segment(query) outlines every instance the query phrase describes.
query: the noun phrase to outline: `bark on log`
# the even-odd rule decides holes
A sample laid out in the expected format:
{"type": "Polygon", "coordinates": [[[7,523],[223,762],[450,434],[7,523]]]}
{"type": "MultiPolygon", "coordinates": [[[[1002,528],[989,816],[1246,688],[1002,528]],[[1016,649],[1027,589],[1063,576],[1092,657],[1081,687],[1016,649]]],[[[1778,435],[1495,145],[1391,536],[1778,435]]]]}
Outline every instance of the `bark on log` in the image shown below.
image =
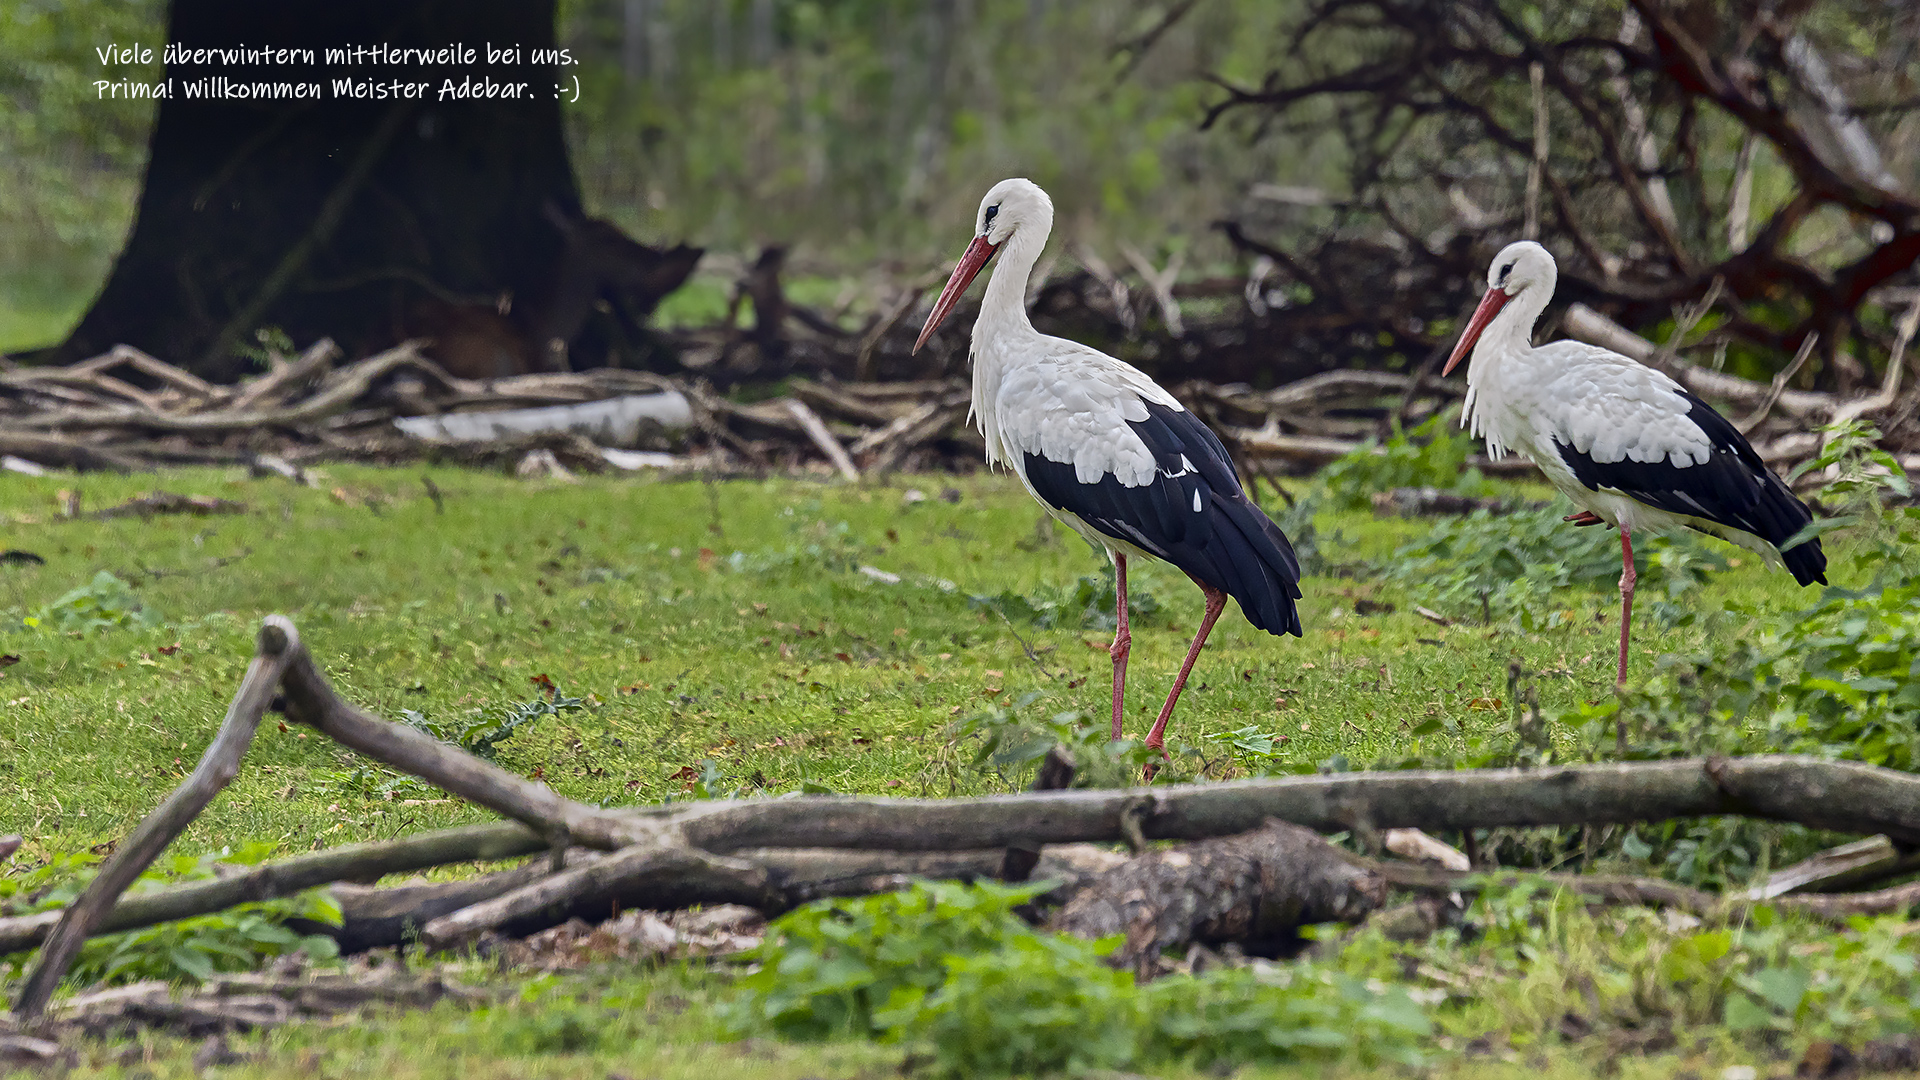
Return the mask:
{"type": "Polygon", "coordinates": [[[1386,897],[1386,880],[1377,873],[1357,865],[1314,832],[1274,819],[1253,832],[1143,854],[1087,883],[1050,921],[1050,928],[1094,939],[1122,932],[1127,939],[1109,960],[1144,980],[1153,977],[1161,951],[1190,943],[1237,942],[1253,953],[1272,953],[1300,926],[1333,921],[1354,922],[1380,906],[1386,897]]]}
{"type": "Polygon", "coordinates": [[[1025,838],[1046,844],[1124,839],[1121,816],[1144,800],[1141,822],[1145,838],[1192,840],[1250,831],[1271,817],[1330,833],[1366,824],[1374,828],[1413,827],[1435,832],[1453,829],[1581,824],[1619,824],[1729,814],[1791,822],[1845,833],[1883,832],[1899,843],[1920,841],[1920,777],[1872,766],[1788,754],[1519,769],[1354,773],[1169,786],[1149,791],[1080,791],[1019,794],[969,800],[809,798],[699,804],[677,810],[689,842],[716,853],[744,847],[842,847],[935,850],[1006,845],[1025,838]]]}
{"type": "MultiPolygon", "coordinates": [[[[1066,790],[1070,788],[1077,772],[1077,765],[1072,755],[1064,746],[1056,745],[1043,758],[1035,779],[1029,790],[1036,791],[1066,790]]],[[[1027,881],[1041,857],[1042,849],[1040,845],[1028,843],[1016,843],[1007,847],[1000,871],[1000,877],[1004,882],[1015,883],[1027,881]]]]}

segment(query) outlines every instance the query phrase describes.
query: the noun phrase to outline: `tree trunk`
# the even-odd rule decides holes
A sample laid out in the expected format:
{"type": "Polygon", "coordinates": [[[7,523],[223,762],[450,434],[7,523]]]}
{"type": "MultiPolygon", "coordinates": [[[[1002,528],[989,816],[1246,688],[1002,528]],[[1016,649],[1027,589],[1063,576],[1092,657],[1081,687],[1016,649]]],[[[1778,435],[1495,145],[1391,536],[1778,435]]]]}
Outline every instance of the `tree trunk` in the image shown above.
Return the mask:
{"type": "MultiPolygon", "coordinates": [[[[173,0],[167,41],[182,48],[266,47],[312,50],[291,63],[169,63],[135,225],[100,296],[68,340],[37,359],[64,364],[127,343],[212,379],[230,380],[250,367],[244,353],[262,328],[277,327],[298,343],[329,335],[358,356],[412,335],[440,338],[441,361],[479,378],[560,364],[616,272],[593,271],[584,302],[557,284],[588,250],[601,251],[600,262],[645,262],[652,253],[583,214],[560,122],[560,93],[572,72],[555,62],[555,0],[360,0],[318,5],[259,4],[248,0],[173,0]],[[326,50],[379,44],[397,48],[473,50],[432,65],[347,62],[326,50]],[[219,81],[310,84],[317,96],[299,99],[188,96],[188,89],[219,81]],[[519,97],[455,97],[461,86],[516,88],[519,97]],[[390,88],[387,99],[353,97],[348,82],[390,88]],[[394,84],[419,89],[395,101],[394,84]]],[[[623,311],[629,327],[685,274],[665,288],[629,290],[623,311]]]]}

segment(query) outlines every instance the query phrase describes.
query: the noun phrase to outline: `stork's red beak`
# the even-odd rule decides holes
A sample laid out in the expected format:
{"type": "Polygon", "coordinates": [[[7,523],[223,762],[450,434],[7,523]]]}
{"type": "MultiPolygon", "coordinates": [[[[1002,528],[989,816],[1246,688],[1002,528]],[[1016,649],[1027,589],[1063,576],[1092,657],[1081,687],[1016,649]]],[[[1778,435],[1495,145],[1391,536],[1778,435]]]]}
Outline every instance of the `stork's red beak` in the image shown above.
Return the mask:
{"type": "Polygon", "coordinates": [[[949,314],[971,282],[996,251],[996,247],[983,236],[977,236],[967,248],[934,306],[913,348],[913,352],[917,352],[949,314]]]}
{"type": "Polygon", "coordinates": [[[1485,328],[1511,298],[1503,288],[1494,287],[1489,289],[1471,317],[1459,341],[1441,373],[1443,377],[1450,374],[1464,356],[1469,354],[1485,328]]]}

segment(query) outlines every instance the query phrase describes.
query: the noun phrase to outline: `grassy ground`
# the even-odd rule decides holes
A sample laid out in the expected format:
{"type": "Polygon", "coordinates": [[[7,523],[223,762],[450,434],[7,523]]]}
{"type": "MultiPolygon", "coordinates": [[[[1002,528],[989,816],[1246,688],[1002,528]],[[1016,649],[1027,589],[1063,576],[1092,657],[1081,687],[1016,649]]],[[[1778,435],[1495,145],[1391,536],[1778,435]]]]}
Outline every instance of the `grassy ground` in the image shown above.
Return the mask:
{"type": "MultiPolygon", "coordinates": [[[[974,793],[1006,789],[1006,779],[964,768],[971,751],[951,746],[954,720],[1037,693],[1031,712],[1103,712],[1108,693],[1105,631],[1011,622],[967,599],[1010,592],[1044,599],[1102,566],[1077,537],[1049,528],[1016,483],[997,476],[903,478],[891,486],[592,477],[571,485],[465,471],[336,467],[318,489],[209,469],[140,477],[10,477],[0,497],[8,546],[44,555],[45,565],[0,565],[0,601],[12,626],[105,569],[130,582],[155,625],[82,635],[12,629],[0,645],[19,660],[0,674],[0,770],[15,796],[0,807],[0,830],[27,836],[13,869],[121,837],[196,761],[240,678],[261,615],[286,612],[345,695],[389,718],[410,710],[443,727],[472,724],[537,696],[542,675],[585,706],[529,725],[500,747],[500,763],[581,800],[647,802],[682,796],[710,770],[718,792],[974,793]],[[64,519],[60,492],[79,490],[85,512],[157,487],[244,502],[244,516],[64,519]]],[[[1416,614],[1411,595],[1363,578],[1312,577],[1305,584],[1305,639],[1261,635],[1229,609],[1202,660],[1169,735],[1193,746],[1210,776],[1440,751],[1504,722],[1509,662],[1534,670],[1548,711],[1610,693],[1616,600],[1605,590],[1566,590],[1560,628],[1531,635],[1501,625],[1440,627],[1416,614]],[[1224,736],[1250,728],[1275,739],[1272,759],[1235,749],[1224,736]],[[1410,732],[1435,717],[1449,722],[1420,739],[1410,732]]],[[[898,1050],[854,1045],[718,1044],[704,1006],[716,992],[715,976],[667,969],[524,982],[524,1000],[478,1018],[450,1008],[349,1027],[298,1028],[236,1043],[263,1056],[234,1075],[301,1071],[392,1076],[685,1076],[726,1066],[744,1076],[881,1075],[897,1068],[898,1050]],[[523,1030],[562,1001],[615,1016],[619,1048],[564,1055],[523,1030]]],[[[178,843],[189,854],[262,839],[289,853],[480,819],[484,815],[297,730],[266,725],[235,782],[178,843]]],[[[1200,610],[1198,593],[1174,570],[1144,566],[1132,579],[1161,609],[1136,623],[1128,727],[1142,732],[1169,684],[1200,610]]],[[[1382,558],[1430,525],[1326,513],[1318,522],[1323,554],[1336,563],[1382,558]]],[[[1439,1075],[1579,1074],[1611,1050],[1586,1046],[1498,1058],[1444,1057],[1439,1075]]],[[[1803,599],[1787,578],[1746,562],[1697,595],[1710,604],[1738,597],[1784,610],[1803,599]]],[[[135,1047],[98,1047],[94,1065],[184,1076],[192,1047],[149,1035],[135,1047]]],[[[1624,1076],[1700,1067],[1725,1055],[1706,1045],[1707,1058],[1632,1059],[1624,1076]]],[[[1636,664],[1689,640],[1649,623],[1638,628],[1636,664]]]]}

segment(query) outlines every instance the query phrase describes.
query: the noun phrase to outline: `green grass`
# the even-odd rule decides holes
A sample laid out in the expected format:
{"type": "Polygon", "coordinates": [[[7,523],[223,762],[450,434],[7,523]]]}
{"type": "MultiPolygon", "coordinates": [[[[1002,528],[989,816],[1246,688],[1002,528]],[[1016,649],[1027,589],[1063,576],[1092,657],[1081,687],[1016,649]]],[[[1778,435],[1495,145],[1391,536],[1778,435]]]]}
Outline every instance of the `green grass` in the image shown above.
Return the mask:
{"type": "Polygon", "coordinates": [[[56,344],[63,339],[86,308],[88,297],[80,296],[66,303],[50,298],[37,302],[0,289],[0,354],[29,350],[56,344]]]}
{"type": "MultiPolygon", "coordinates": [[[[13,869],[121,837],[194,765],[238,684],[261,616],[286,612],[343,694],[387,718],[412,710],[454,727],[534,697],[542,675],[587,707],[534,723],[500,746],[499,763],[581,800],[642,803],[682,796],[711,761],[723,792],[978,793],[1007,789],[1008,779],[963,768],[972,752],[951,747],[953,721],[1036,693],[1035,716],[1077,709],[1100,721],[1108,699],[1106,631],[1013,623],[967,602],[968,594],[1047,593],[1102,566],[1073,534],[1050,528],[1018,485],[1005,476],[905,477],[889,487],[593,476],[576,485],[442,469],[333,466],[317,490],[215,469],[150,476],[10,477],[0,498],[8,546],[44,555],[45,566],[0,565],[0,604],[8,627],[105,569],[129,581],[160,625],[78,635],[10,628],[0,648],[20,660],[0,673],[0,771],[13,795],[0,809],[0,830],[27,836],[13,869]],[[59,518],[59,491],[78,488],[89,511],[156,487],[244,501],[245,516],[96,520],[59,518]],[[861,564],[904,577],[892,585],[856,571],[861,564]]],[[[1305,582],[1303,640],[1256,633],[1232,609],[1216,631],[1168,734],[1201,750],[1174,767],[1179,780],[1205,761],[1211,777],[1449,752],[1505,723],[1510,662],[1532,671],[1548,713],[1610,694],[1618,601],[1605,588],[1560,592],[1561,628],[1533,635],[1505,625],[1440,627],[1416,614],[1413,594],[1363,578],[1315,577],[1305,582]],[[1282,737],[1272,761],[1246,755],[1218,736],[1249,727],[1282,737]],[[1393,613],[1357,615],[1358,600],[1396,604],[1393,613]],[[1449,723],[1421,740],[1410,731],[1436,717],[1449,723]]],[[[745,1076],[880,1075],[894,1069],[899,1050],[855,1045],[717,1044],[706,1010],[720,976],[667,968],[502,984],[545,999],[504,1006],[494,1025],[450,1007],[345,1028],[303,1026],[242,1041],[265,1056],[232,1075],[269,1075],[319,1060],[330,1073],[403,1076],[687,1076],[725,1066],[745,1076]],[[619,1038],[586,1055],[517,1052],[506,1018],[549,1012],[560,996],[616,1012],[619,1038]]],[[[300,729],[266,723],[236,780],[177,843],[187,855],[258,839],[289,853],[486,818],[300,729]]],[[[1134,591],[1158,598],[1159,614],[1136,622],[1127,725],[1137,737],[1157,710],[1199,614],[1199,594],[1176,570],[1149,565],[1131,574],[1134,591]]],[[[1327,512],[1317,521],[1322,552],[1335,565],[1382,558],[1430,525],[1327,512]]],[[[1737,600],[1784,612],[1812,598],[1748,558],[1687,598],[1695,606],[1737,600]]],[[[1440,1075],[1584,1075],[1604,1046],[1512,1052],[1514,1064],[1447,1056],[1440,1075]]],[[[1658,653],[1695,643],[1700,631],[1664,631],[1650,618],[1635,627],[1638,671],[1658,653]]],[[[154,1075],[185,1075],[192,1047],[149,1034],[138,1044],[154,1075]]],[[[1841,553],[1833,563],[1836,584],[1862,576],[1841,553]]],[[[124,1046],[89,1050],[106,1073],[124,1046]]]]}
{"type": "MultiPolygon", "coordinates": [[[[289,613],[342,692],[388,718],[410,708],[442,722],[493,713],[536,694],[535,674],[588,701],[587,711],[537,725],[505,746],[500,761],[578,799],[648,802],[681,792],[680,770],[711,758],[732,782],[777,793],[809,781],[845,793],[946,788],[928,769],[951,719],[1035,691],[1034,711],[1105,710],[1110,672],[1104,631],[1011,625],[963,597],[1066,585],[1102,565],[1076,536],[1038,526],[1039,510],[1004,476],[916,480],[937,497],[909,505],[899,487],[851,488],[782,481],[717,484],[602,477],[578,485],[530,484],[483,473],[338,467],[321,490],[200,470],[134,478],[9,478],[9,544],[45,555],[46,565],[0,567],[0,602],[28,613],[105,568],[128,580],[166,624],[80,638],[20,629],[4,640],[21,662],[0,674],[0,765],[21,787],[7,816],[37,850],[78,849],[124,833],[197,758],[238,681],[260,616],[289,613]],[[246,517],[58,520],[55,491],[77,486],[94,509],[157,486],[247,502],[246,517]],[[759,561],[822,542],[909,581],[891,586],[808,558],[761,571],[729,569],[735,551],[759,561]],[[421,478],[445,492],[445,514],[436,513],[421,478]],[[953,581],[955,593],[913,583],[917,575],[953,581]]],[[[1510,659],[1547,674],[1539,689],[1547,708],[1598,698],[1610,687],[1615,601],[1601,590],[1564,595],[1572,627],[1549,635],[1426,622],[1403,596],[1392,615],[1356,616],[1355,599],[1397,600],[1364,581],[1309,579],[1303,639],[1269,637],[1233,616],[1221,620],[1170,732],[1186,742],[1253,724],[1287,735],[1279,762],[1314,764],[1340,753],[1356,764],[1408,750],[1408,730],[1436,715],[1471,731],[1500,717],[1510,659]]],[[[181,842],[191,852],[244,836],[302,849],[475,819],[477,812],[450,805],[407,805],[355,785],[356,758],[296,731],[265,730],[240,778],[181,842]]],[[[1198,615],[1199,595],[1178,572],[1156,564],[1132,573],[1132,586],[1161,600],[1160,616],[1136,623],[1128,705],[1130,730],[1144,730],[1169,686],[1198,615]]],[[[1384,555],[1423,524],[1325,515],[1323,544],[1344,559],[1384,555]]],[[[1749,565],[1716,580],[1710,598],[1762,594],[1784,606],[1800,599],[1790,580],[1749,565]]],[[[1636,663],[1678,643],[1643,625],[1636,663]]],[[[989,790],[991,779],[961,774],[960,791],[989,790]]]]}

